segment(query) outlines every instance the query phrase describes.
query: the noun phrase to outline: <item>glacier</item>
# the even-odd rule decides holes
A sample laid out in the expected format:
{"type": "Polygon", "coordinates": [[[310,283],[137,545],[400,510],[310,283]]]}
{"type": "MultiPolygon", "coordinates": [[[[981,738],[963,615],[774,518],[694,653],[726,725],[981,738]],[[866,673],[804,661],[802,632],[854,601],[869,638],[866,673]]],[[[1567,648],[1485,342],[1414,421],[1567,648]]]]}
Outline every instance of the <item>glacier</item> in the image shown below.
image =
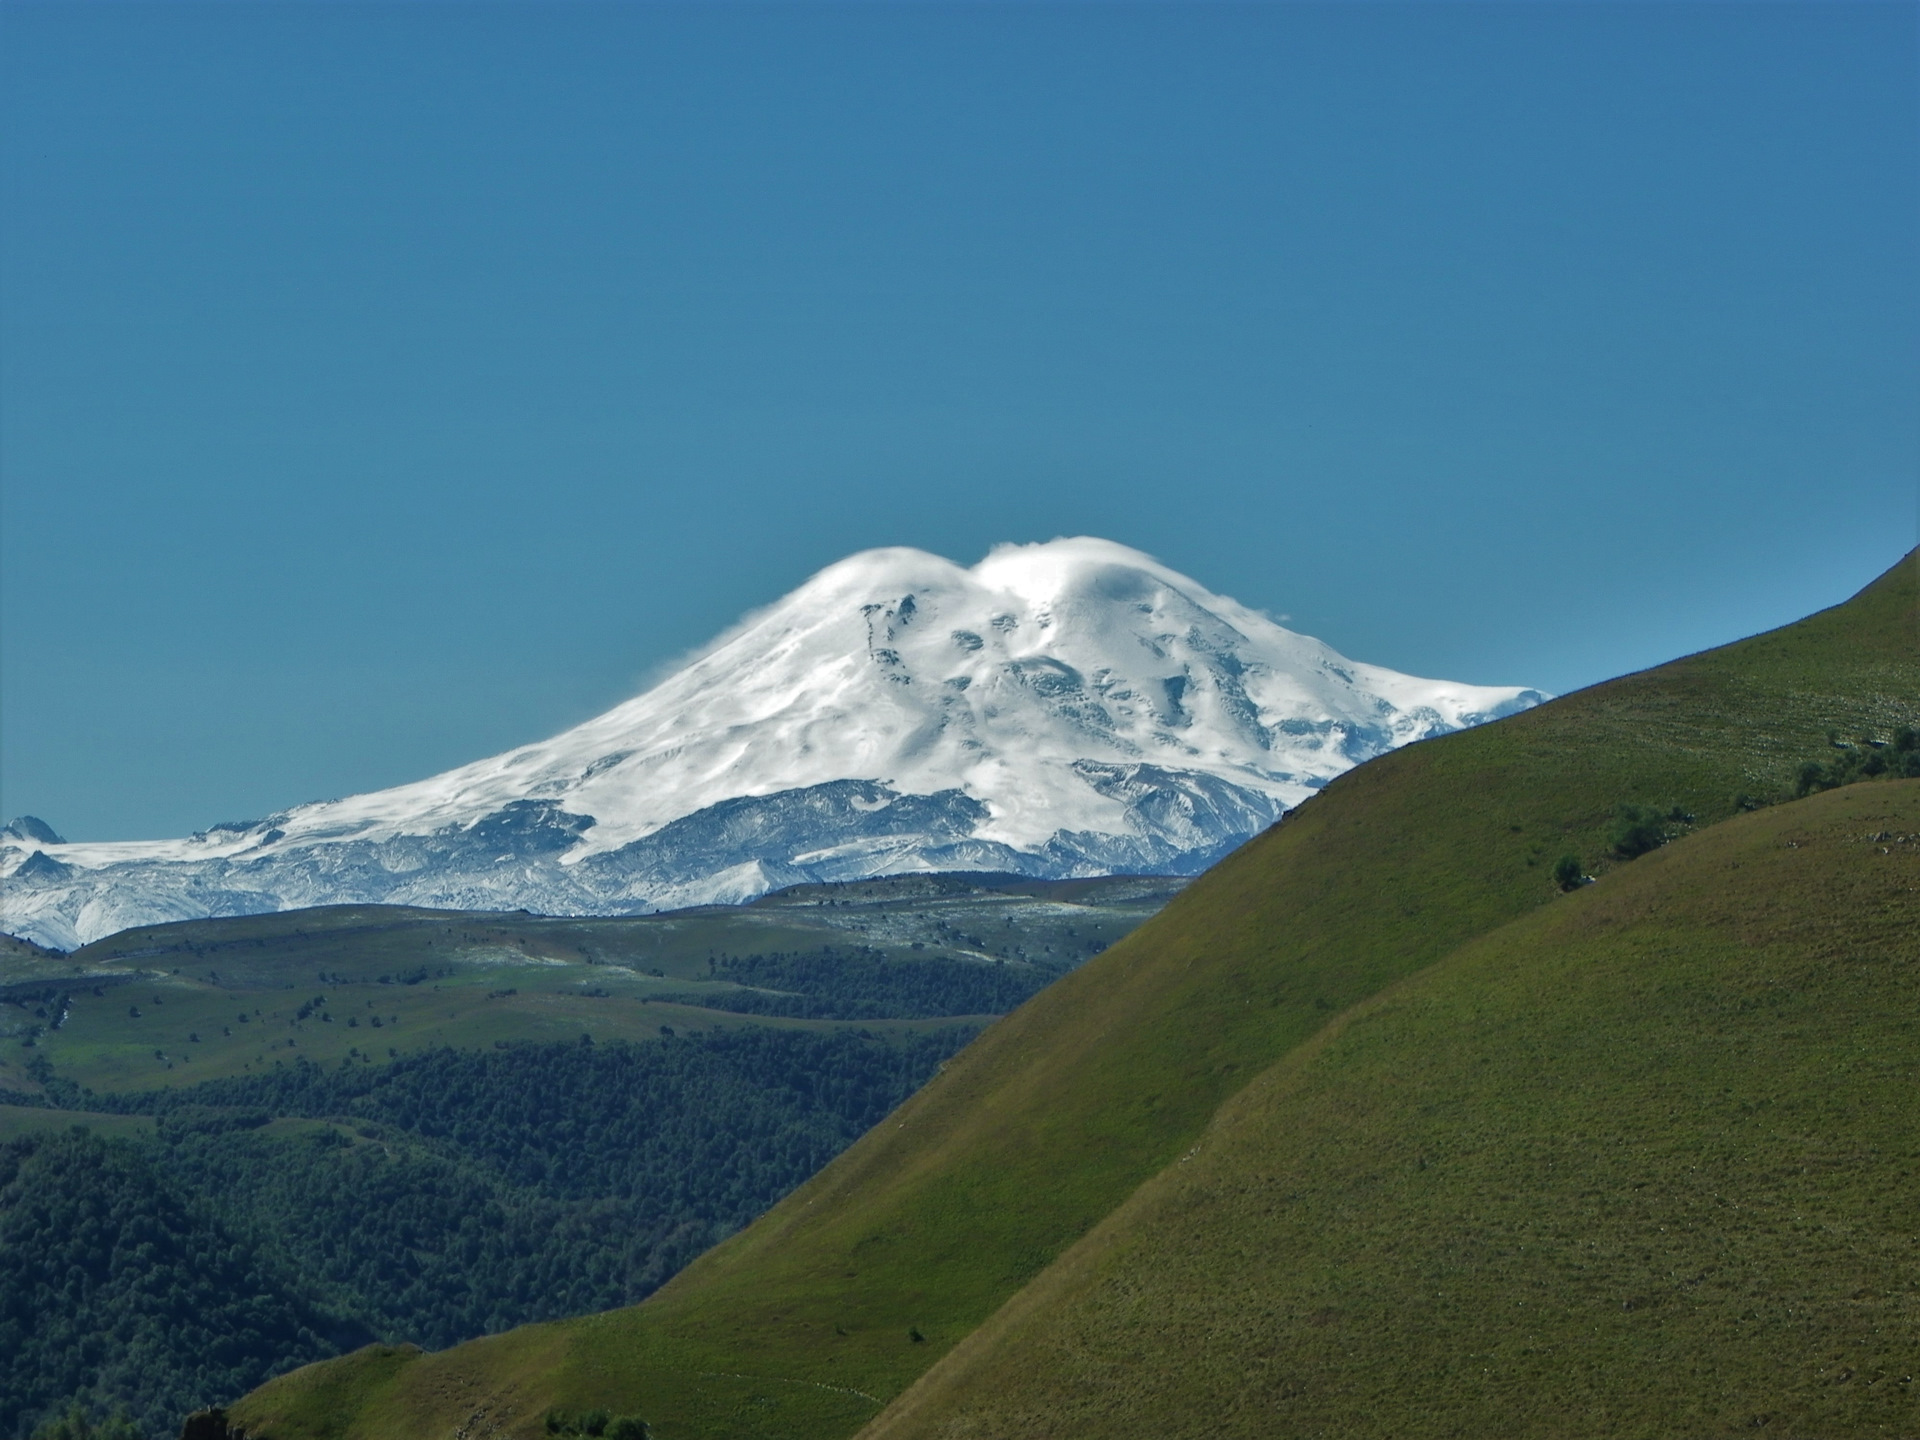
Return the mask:
{"type": "Polygon", "coordinates": [[[634,699],[557,736],[402,787],[310,804],[170,841],[65,843],[41,822],[0,828],[0,929],[66,949],[134,925],[325,904],[370,902],[602,915],[742,901],[790,884],[932,870],[1003,871],[1050,879],[1122,873],[1196,874],[1348,768],[1395,747],[1511,714],[1549,698],[1537,690],[1425,680],[1354,661],[1115,542],[1085,537],[997,547],[971,569],[914,548],[883,548],[850,556],[744,620],[634,699]]]}

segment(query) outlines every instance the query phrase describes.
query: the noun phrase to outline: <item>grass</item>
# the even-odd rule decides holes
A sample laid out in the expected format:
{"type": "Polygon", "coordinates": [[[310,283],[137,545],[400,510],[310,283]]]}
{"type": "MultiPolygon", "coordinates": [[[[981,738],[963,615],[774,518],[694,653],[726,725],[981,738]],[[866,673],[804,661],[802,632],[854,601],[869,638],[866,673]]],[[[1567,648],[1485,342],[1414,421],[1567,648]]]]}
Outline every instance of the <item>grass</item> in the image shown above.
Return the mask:
{"type": "Polygon", "coordinates": [[[12,972],[21,965],[32,966],[62,959],[62,953],[10,934],[0,933],[0,985],[13,978],[12,972]]]}
{"type": "Polygon", "coordinates": [[[1920,1137],[1911,1107],[1920,1070],[1920,781],[1865,785],[1734,820],[1659,851],[1600,884],[1498,930],[1345,1015],[1230,1101],[1196,1145],[921,1381],[869,1434],[875,1440],[937,1435],[1106,1436],[1123,1427],[1168,1436],[1710,1435],[1757,1429],[1792,1435],[1920,1434],[1920,1137]]]}
{"type": "Polygon", "coordinates": [[[296,1413],[276,1423],[275,1433],[284,1440],[319,1440],[343,1432],[367,1404],[378,1399],[422,1352],[413,1346],[369,1345],[338,1359],[301,1367],[273,1381],[289,1398],[297,1398],[296,1413]]]}
{"type": "MultiPolygon", "coordinates": [[[[1361,767],[1215,868],[1133,935],[991,1028],[919,1095],[754,1226],[707,1254],[640,1308],[523,1330],[414,1361],[329,1436],[406,1436],[473,1427],[531,1437],[549,1405],[643,1414],[663,1438],[850,1435],[1198,1139],[1221,1105],[1348,1009],[1493,930],[1560,899],[1550,869],[1569,851],[1609,885],[1608,831],[1622,803],[1684,809],[1702,826],[1739,814],[1743,797],[1783,795],[1830,731],[1880,733],[1912,721],[1920,684],[1920,616],[1912,556],[1848,603],[1783,629],[1577,693],[1495,725],[1411,747],[1361,767]]],[[[309,1423],[300,1392],[273,1382],[235,1409],[258,1436],[309,1423]]]]}
{"type": "Polygon", "coordinates": [[[885,1035],[931,1022],[798,1020],[715,1012],[697,1002],[738,988],[711,978],[709,957],[858,944],[906,966],[930,959],[1004,963],[1050,973],[1081,961],[1154,913],[1180,882],[1137,880],[1040,882],[906,877],[847,885],[797,887],[746,907],[719,907],[638,918],[577,919],[377,906],[345,906],[137,927],[62,956],[21,944],[0,959],[0,1090],[37,1096],[36,1059],[49,1063],[61,1078],[99,1092],[163,1087],[258,1072],[294,1062],[379,1064],[422,1049],[597,1038],[656,1041],[664,1024],[680,1036],[747,1024],[810,1029],[858,1027],[885,1035]]]}
{"type": "Polygon", "coordinates": [[[66,1130],[77,1125],[82,1125],[108,1138],[124,1139],[147,1138],[153,1135],[152,1117],[58,1110],[37,1107],[0,1104],[0,1144],[23,1137],[66,1130]]]}

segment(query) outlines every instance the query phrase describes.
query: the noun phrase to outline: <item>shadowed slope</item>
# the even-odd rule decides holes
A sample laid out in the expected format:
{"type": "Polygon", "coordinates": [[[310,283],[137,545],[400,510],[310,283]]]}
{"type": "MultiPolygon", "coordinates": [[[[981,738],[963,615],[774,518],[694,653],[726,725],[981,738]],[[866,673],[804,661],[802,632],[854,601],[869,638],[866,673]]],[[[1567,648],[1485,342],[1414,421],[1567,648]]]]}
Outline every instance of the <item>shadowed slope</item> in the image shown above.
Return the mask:
{"type": "Polygon", "coordinates": [[[1556,896],[1547,868],[1565,850],[1597,863],[1611,812],[1623,801],[1685,806],[1704,823],[1734,813],[1736,794],[1779,792],[1832,729],[1883,731],[1910,714],[1920,685],[1912,556],[1851,601],[1790,627],[1578,693],[1496,724],[1411,747],[1362,766],[1218,866],[1127,940],[991,1028],[933,1083],[760,1222],[703,1257],[642,1307],[554,1326],[534,1327],[412,1362],[381,1383],[343,1424],[314,1424],[306,1397],[320,1378],[303,1371],[255,1392],[235,1412],[255,1434],[408,1436],[455,1430],[534,1434],[548,1405],[645,1414],[663,1437],[848,1435],[1195,1139],[1220,1104],[1343,1009],[1556,896]]]}
{"type": "Polygon", "coordinates": [[[1854,787],[1725,823],[1649,856],[1606,882],[1497,931],[1343,1016],[1228,1102],[1201,1140],[899,1400],[862,1440],[934,1436],[1110,1436],[1122,1427],[1164,1436],[1714,1434],[1758,1425],[1791,1434],[1913,1434],[1920,1429],[1920,1247],[1920,1142],[1912,1107],[1920,1063],[1920,781],[1854,787]]]}

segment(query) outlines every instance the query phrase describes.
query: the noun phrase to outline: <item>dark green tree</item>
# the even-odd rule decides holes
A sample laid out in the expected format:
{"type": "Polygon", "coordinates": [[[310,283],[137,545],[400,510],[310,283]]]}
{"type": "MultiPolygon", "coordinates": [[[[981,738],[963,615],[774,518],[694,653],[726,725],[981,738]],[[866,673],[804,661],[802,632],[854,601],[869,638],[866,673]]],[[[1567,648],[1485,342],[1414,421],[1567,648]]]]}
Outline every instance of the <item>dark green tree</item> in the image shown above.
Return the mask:
{"type": "Polygon", "coordinates": [[[1616,807],[1613,824],[1609,832],[1609,841],[1614,853],[1623,859],[1634,859],[1664,844],[1669,837],[1668,823],[1679,818],[1676,812],[1664,813],[1654,808],[1626,802],[1616,807]]]}

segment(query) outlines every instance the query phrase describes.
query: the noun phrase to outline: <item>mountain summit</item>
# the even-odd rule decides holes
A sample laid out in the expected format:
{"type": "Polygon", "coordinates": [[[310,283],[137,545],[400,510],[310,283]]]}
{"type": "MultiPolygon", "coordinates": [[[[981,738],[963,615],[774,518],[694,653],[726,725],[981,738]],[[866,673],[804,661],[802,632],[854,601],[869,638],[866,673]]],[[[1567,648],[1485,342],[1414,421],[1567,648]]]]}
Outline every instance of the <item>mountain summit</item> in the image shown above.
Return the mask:
{"type": "Polygon", "coordinates": [[[1534,690],[1427,681],[1355,662],[1117,543],[1079,537],[996,549],[971,570],[914,548],[873,549],[840,561],[724,635],[646,693],[564,734],[403,787],[312,805],[170,841],[63,845],[13,826],[0,833],[4,928],[49,944],[76,945],[134,924],[326,903],[379,902],[600,914],[748,898],[786,884],[920,870],[993,870],[1056,877],[1124,872],[1196,873],[1345,769],[1396,746],[1528,708],[1546,697],[1534,690]]]}

